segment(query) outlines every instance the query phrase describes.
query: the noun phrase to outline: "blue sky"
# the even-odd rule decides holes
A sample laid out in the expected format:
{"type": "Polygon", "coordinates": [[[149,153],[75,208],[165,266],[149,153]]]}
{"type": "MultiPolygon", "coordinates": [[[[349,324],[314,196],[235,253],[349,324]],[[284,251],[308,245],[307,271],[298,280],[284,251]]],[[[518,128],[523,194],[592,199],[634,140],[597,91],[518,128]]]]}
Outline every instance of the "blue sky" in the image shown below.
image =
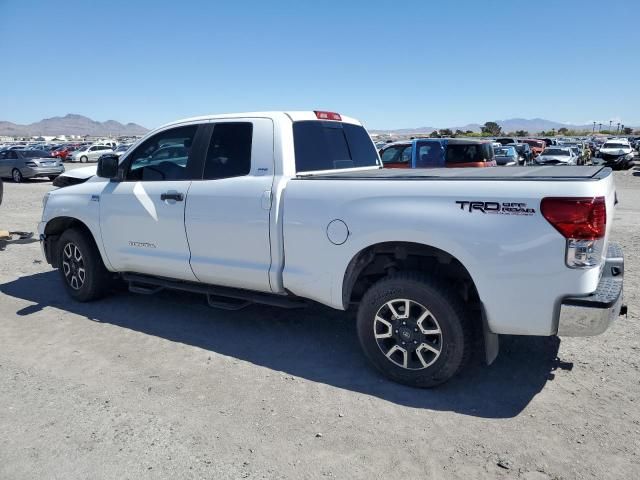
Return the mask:
{"type": "Polygon", "coordinates": [[[563,122],[584,123],[613,119],[640,127],[640,0],[578,1],[379,1],[369,0],[277,1],[174,1],[154,0],[66,1],[0,0],[0,61],[4,71],[0,78],[0,120],[24,123],[74,112],[99,120],[133,121],[150,128],[179,118],[201,114],[263,110],[318,109],[333,110],[362,119],[369,128],[442,127],[516,117],[539,117],[563,122]]]}

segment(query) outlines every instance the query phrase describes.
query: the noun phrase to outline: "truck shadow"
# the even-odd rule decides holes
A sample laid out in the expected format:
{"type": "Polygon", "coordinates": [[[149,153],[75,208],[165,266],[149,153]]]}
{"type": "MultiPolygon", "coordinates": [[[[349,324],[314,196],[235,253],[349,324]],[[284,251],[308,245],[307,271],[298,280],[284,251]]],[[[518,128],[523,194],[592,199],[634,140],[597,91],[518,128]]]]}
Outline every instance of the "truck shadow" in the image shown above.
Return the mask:
{"type": "Polygon", "coordinates": [[[402,386],[386,380],[371,368],[360,351],[353,316],[319,306],[296,310],[286,310],[262,306],[256,306],[233,312],[215,310],[206,306],[204,297],[168,291],[156,294],[153,300],[143,295],[136,295],[123,291],[98,302],[83,304],[71,301],[54,271],[19,278],[0,286],[1,293],[33,303],[15,313],[21,316],[31,316],[49,306],[85,317],[90,320],[114,325],[204,349],[313,381],[373,396],[408,407],[448,411],[485,418],[509,418],[518,415],[553,376],[557,368],[570,369],[572,365],[559,361],[557,357],[560,341],[557,337],[501,337],[501,352],[495,363],[489,367],[476,360],[460,375],[437,389],[421,390],[402,386]]]}

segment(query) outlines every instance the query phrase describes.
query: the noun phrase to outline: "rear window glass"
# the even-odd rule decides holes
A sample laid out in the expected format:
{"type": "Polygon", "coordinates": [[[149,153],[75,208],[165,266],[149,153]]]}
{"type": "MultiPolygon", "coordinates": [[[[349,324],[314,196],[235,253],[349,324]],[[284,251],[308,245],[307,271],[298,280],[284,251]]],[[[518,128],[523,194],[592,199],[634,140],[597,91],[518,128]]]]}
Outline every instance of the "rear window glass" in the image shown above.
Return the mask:
{"type": "Polygon", "coordinates": [[[48,152],[41,150],[21,150],[23,151],[19,151],[22,158],[31,158],[48,157],[50,156],[49,152],[48,152]]]}
{"type": "Polygon", "coordinates": [[[332,121],[302,121],[293,123],[294,142],[297,172],[303,172],[363,167],[371,167],[379,165],[377,152],[367,132],[363,127],[350,124],[332,121]]]}

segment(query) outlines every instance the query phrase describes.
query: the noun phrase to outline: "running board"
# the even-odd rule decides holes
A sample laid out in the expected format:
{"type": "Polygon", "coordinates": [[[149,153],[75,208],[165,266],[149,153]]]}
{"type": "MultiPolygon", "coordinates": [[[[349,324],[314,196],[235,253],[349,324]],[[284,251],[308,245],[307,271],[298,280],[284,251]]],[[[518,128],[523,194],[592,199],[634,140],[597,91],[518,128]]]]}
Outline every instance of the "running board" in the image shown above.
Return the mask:
{"type": "Polygon", "coordinates": [[[287,296],[212,285],[193,282],[175,280],[133,273],[123,273],[122,278],[129,283],[129,291],[148,295],[157,293],[162,290],[167,289],[184,291],[206,295],[208,303],[211,307],[229,310],[238,310],[254,303],[275,306],[283,308],[300,308],[308,306],[307,302],[297,297],[287,296]]]}

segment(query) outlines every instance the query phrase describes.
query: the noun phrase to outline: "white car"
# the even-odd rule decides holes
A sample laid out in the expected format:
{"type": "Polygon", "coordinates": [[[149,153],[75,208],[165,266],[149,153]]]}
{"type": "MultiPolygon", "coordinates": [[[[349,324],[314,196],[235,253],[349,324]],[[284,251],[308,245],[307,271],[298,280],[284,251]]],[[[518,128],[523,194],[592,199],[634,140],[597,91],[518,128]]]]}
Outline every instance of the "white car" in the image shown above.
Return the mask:
{"type": "Polygon", "coordinates": [[[113,153],[113,150],[111,146],[103,145],[92,145],[80,149],[73,152],[70,158],[72,162],[79,162],[83,163],[97,161],[100,156],[106,153],[113,153]]]}
{"type": "Polygon", "coordinates": [[[603,160],[604,164],[615,169],[627,169],[631,167],[635,159],[635,155],[632,147],[626,138],[609,140],[603,144],[599,151],[599,157],[603,160]]]}
{"type": "Polygon", "coordinates": [[[576,165],[577,163],[578,157],[574,149],[570,147],[554,146],[546,148],[539,156],[534,159],[534,163],[538,165],[576,165]]]}
{"type": "Polygon", "coordinates": [[[312,301],[340,310],[357,307],[357,332],[364,352],[374,366],[394,381],[425,388],[444,382],[460,370],[476,345],[483,345],[488,363],[498,354],[498,334],[529,335],[593,335],[602,333],[624,308],[622,293],[625,266],[621,248],[608,242],[615,211],[615,188],[610,168],[590,166],[433,169],[385,169],[367,132],[357,120],[330,112],[289,112],[231,114],[201,117],[171,123],[149,133],[121,159],[108,154],[99,160],[96,175],[79,184],[61,187],[46,194],[38,230],[46,261],[59,270],[59,278],[72,298],[83,303],[106,295],[115,276],[127,281],[132,292],[151,294],[166,288],[203,293],[211,306],[236,310],[252,303],[298,308],[312,301]],[[485,341],[476,342],[476,331],[485,341]]]}

